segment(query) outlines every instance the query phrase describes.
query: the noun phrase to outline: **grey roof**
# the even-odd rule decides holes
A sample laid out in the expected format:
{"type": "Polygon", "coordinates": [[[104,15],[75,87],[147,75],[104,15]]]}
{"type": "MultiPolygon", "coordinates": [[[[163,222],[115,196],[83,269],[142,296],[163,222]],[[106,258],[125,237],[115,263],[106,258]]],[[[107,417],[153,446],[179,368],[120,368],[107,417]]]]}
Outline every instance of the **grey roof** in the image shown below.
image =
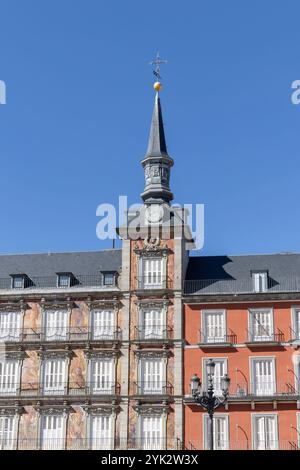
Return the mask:
{"type": "Polygon", "coordinates": [[[0,255],[0,278],[6,278],[13,274],[26,274],[30,277],[41,277],[52,276],[59,272],[70,272],[75,275],[88,275],[99,274],[100,271],[120,271],[121,265],[121,250],[116,249],[112,250],[106,250],[91,252],[77,252],[59,253],[0,255]]]}
{"type": "Polygon", "coordinates": [[[168,156],[165,136],[162,115],[160,100],[158,93],[157,92],[155,99],[154,107],[153,112],[150,132],[147,151],[145,158],[151,157],[155,157],[168,156]]]}

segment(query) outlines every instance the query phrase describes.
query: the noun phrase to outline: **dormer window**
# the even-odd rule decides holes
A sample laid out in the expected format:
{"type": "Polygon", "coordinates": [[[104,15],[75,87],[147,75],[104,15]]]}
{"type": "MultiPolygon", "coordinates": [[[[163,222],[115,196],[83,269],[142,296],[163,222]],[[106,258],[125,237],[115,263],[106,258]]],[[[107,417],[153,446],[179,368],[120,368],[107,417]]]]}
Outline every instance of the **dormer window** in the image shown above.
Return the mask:
{"type": "Polygon", "coordinates": [[[11,275],[12,281],[11,285],[13,289],[23,289],[25,286],[25,275],[23,274],[14,274],[16,275],[11,275]]]}
{"type": "Polygon", "coordinates": [[[116,277],[115,272],[104,272],[102,273],[103,277],[103,285],[106,286],[113,286],[115,285],[115,281],[116,277]]]}
{"type": "Polygon", "coordinates": [[[66,288],[70,287],[72,285],[72,281],[71,283],[73,277],[71,273],[57,273],[57,287],[66,288]]]}
{"type": "Polygon", "coordinates": [[[266,292],[268,288],[268,272],[266,271],[252,271],[253,286],[254,292],[266,292]]]}

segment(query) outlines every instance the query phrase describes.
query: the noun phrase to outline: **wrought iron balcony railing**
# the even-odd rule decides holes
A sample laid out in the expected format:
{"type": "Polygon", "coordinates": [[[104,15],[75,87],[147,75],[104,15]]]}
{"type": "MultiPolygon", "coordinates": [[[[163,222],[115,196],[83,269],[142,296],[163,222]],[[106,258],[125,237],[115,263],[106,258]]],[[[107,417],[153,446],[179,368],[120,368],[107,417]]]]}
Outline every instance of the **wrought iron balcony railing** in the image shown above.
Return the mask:
{"type": "Polygon", "coordinates": [[[169,340],[173,339],[173,330],[167,325],[152,325],[148,327],[148,326],[135,327],[135,339],[139,341],[152,342],[160,342],[164,340],[169,340]]]}
{"type": "Polygon", "coordinates": [[[229,345],[236,344],[237,340],[236,334],[231,330],[226,330],[222,328],[211,328],[203,331],[199,329],[199,343],[205,345],[209,345],[213,346],[220,345],[225,345],[223,344],[229,345]]]}
{"type": "Polygon", "coordinates": [[[300,331],[297,331],[291,327],[289,328],[290,332],[290,341],[293,342],[299,341],[300,343],[300,331]]]}
{"type": "Polygon", "coordinates": [[[172,395],[173,393],[173,385],[166,381],[140,381],[138,382],[134,382],[133,385],[133,394],[136,395],[141,395],[145,396],[146,394],[147,396],[172,395]]]}
{"type": "Polygon", "coordinates": [[[121,329],[113,327],[104,327],[100,329],[93,329],[86,327],[77,326],[75,327],[37,328],[15,328],[17,329],[9,328],[0,328],[0,342],[36,342],[47,341],[51,342],[64,341],[70,342],[75,341],[117,341],[121,340],[121,329]]]}
{"type": "MultiPolygon", "coordinates": [[[[214,446],[214,450],[298,450],[300,449],[298,445],[295,441],[291,440],[290,441],[286,440],[281,441],[277,440],[271,440],[267,438],[253,443],[251,439],[247,440],[237,440],[215,439],[214,446]]],[[[192,441],[188,441],[184,446],[184,450],[209,450],[209,443],[198,440],[194,440],[192,441]]]]}
{"type": "Polygon", "coordinates": [[[0,278],[0,290],[12,290],[17,291],[21,290],[44,289],[51,289],[56,288],[60,289],[84,287],[98,287],[110,289],[117,289],[117,282],[108,285],[104,284],[104,280],[103,276],[100,272],[99,274],[82,275],[78,275],[71,277],[69,285],[59,285],[57,276],[41,276],[35,277],[25,278],[20,288],[14,287],[11,277],[5,278],[0,278]]]}
{"type": "Polygon", "coordinates": [[[98,395],[105,396],[118,395],[120,392],[120,384],[114,381],[99,380],[98,382],[90,382],[83,384],[76,382],[62,382],[53,383],[53,385],[49,386],[36,382],[27,383],[21,384],[8,382],[0,385],[0,398],[13,397],[27,398],[42,397],[78,396],[94,396],[98,395]]]}
{"type": "Polygon", "coordinates": [[[140,276],[136,277],[136,285],[138,290],[153,290],[168,289],[172,289],[173,283],[171,278],[166,276],[158,275],[151,275],[147,276],[140,276]]]}
{"type": "Polygon", "coordinates": [[[280,343],[284,342],[284,335],[282,331],[278,329],[277,332],[269,332],[266,330],[261,329],[263,330],[256,332],[255,332],[248,330],[246,330],[247,336],[247,342],[250,343],[257,343],[261,344],[270,343],[280,343]]]}
{"type": "Polygon", "coordinates": [[[268,282],[267,289],[262,292],[256,292],[252,278],[239,280],[233,279],[206,279],[186,280],[184,284],[184,294],[189,295],[208,295],[227,294],[231,295],[240,294],[248,294],[255,293],[259,294],[274,293],[296,293],[300,292],[300,277],[284,277],[286,278],[269,279],[268,282]]]}

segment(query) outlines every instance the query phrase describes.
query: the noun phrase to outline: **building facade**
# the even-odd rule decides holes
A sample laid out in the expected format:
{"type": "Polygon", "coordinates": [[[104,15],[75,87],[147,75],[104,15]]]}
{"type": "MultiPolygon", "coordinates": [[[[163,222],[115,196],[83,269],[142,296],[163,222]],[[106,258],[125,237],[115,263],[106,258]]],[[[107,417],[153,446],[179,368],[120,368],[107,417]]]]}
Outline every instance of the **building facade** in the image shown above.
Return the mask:
{"type": "Polygon", "coordinates": [[[91,252],[0,256],[0,449],[206,449],[209,437],[206,413],[192,400],[189,384],[191,376],[196,373],[201,377],[204,390],[207,384],[206,362],[213,357],[216,364],[214,380],[215,392],[220,394],[220,382],[226,372],[231,376],[229,399],[225,407],[219,408],[215,415],[215,448],[222,449],[284,448],[295,449],[300,445],[300,396],[299,387],[300,369],[297,350],[300,337],[300,255],[280,255],[233,257],[189,257],[191,237],[185,222],[185,213],[171,206],[170,172],[174,162],[167,152],[159,93],[156,93],[147,152],[141,163],[145,174],[145,188],[142,194],[143,205],[138,214],[128,214],[127,224],[118,228],[123,248],[91,252]]]}

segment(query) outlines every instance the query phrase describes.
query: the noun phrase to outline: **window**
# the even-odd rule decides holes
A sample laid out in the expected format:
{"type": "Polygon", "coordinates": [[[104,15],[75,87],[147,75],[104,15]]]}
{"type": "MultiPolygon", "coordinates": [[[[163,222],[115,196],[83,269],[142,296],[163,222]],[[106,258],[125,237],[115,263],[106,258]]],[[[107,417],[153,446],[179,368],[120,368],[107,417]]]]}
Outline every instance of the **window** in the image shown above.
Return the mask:
{"type": "Polygon", "coordinates": [[[296,357],[295,355],[293,359],[294,363],[294,367],[295,383],[295,388],[299,394],[300,392],[300,357],[298,354],[296,357]]]}
{"type": "Polygon", "coordinates": [[[163,381],[163,360],[159,358],[141,358],[141,374],[140,389],[141,393],[146,394],[161,394],[165,392],[165,387],[163,381]]]}
{"type": "MultiPolygon", "coordinates": [[[[215,395],[220,396],[222,395],[222,380],[224,376],[227,372],[227,359],[220,358],[214,358],[215,365],[215,369],[213,378],[213,382],[215,393],[215,395]]],[[[205,358],[204,363],[204,385],[207,391],[208,385],[208,372],[207,365],[209,360],[205,358]]]]}
{"type": "Polygon", "coordinates": [[[300,307],[294,307],[292,310],[292,339],[295,340],[300,340],[300,307]]]}
{"type": "MultiPolygon", "coordinates": [[[[213,446],[214,450],[229,450],[229,435],[228,416],[226,415],[215,414],[213,420],[213,446]]],[[[204,415],[204,429],[205,449],[210,449],[210,420],[208,415],[204,415]]]]}
{"type": "Polygon", "coordinates": [[[91,373],[90,374],[91,379],[90,388],[92,394],[111,394],[115,392],[115,385],[114,380],[113,367],[114,363],[113,358],[108,358],[102,357],[100,358],[95,358],[91,359],[90,368],[91,373]]]}
{"type": "Polygon", "coordinates": [[[64,449],[64,418],[62,414],[52,414],[50,415],[45,415],[41,416],[41,448],[44,450],[60,450],[64,449]]]}
{"type": "Polygon", "coordinates": [[[146,415],[144,416],[140,416],[140,436],[141,440],[140,447],[144,450],[162,450],[165,446],[163,436],[163,415],[146,415]]]}
{"type": "Polygon", "coordinates": [[[262,396],[266,396],[275,394],[276,390],[275,373],[275,362],[274,358],[251,358],[252,364],[252,392],[256,395],[262,396]]]}
{"type": "Polygon", "coordinates": [[[66,381],[66,358],[50,358],[45,358],[43,365],[43,390],[45,395],[63,395],[65,391],[66,381]]]}
{"type": "Polygon", "coordinates": [[[254,450],[274,450],[278,448],[277,425],[277,415],[253,415],[253,446],[254,450]]]}
{"type": "Polygon", "coordinates": [[[163,286],[164,279],[163,278],[163,258],[155,258],[149,257],[151,258],[142,258],[142,284],[143,288],[149,288],[149,289],[163,286]]]}
{"type": "Polygon", "coordinates": [[[19,387],[20,377],[20,365],[19,360],[15,359],[4,359],[0,361],[0,395],[4,396],[11,395],[17,395],[19,387]]]}
{"type": "Polygon", "coordinates": [[[92,310],[92,338],[96,340],[99,339],[113,339],[115,331],[115,311],[108,309],[110,310],[92,310]]]}
{"type": "Polygon", "coordinates": [[[12,288],[15,289],[23,289],[24,287],[24,275],[12,275],[12,288]]]}
{"type": "Polygon", "coordinates": [[[111,434],[111,416],[103,415],[90,415],[90,440],[91,438],[90,446],[92,450],[103,450],[112,449],[113,445],[111,434]]]}
{"type": "Polygon", "coordinates": [[[103,285],[108,286],[114,286],[115,284],[115,273],[113,272],[104,272],[103,275],[103,285]]]}
{"type": "Polygon", "coordinates": [[[15,426],[15,417],[13,416],[1,416],[0,419],[0,450],[12,450],[14,447],[14,438],[15,432],[14,434],[15,426]]]}
{"type": "Polygon", "coordinates": [[[58,287],[67,288],[71,286],[71,274],[67,273],[59,273],[57,276],[57,285],[58,287]]]}
{"type": "Polygon", "coordinates": [[[298,443],[298,447],[300,447],[300,414],[298,411],[297,414],[297,429],[298,443]]]}
{"type": "Polygon", "coordinates": [[[67,338],[68,332],[69,314],[67,310],[61,310],[63,309],[55,310],[48,310],[48,309],[44,311],[45,340],[49,341],[53,341],[66,340],[67,338]]]}
{"type": "Polygon", "coordinates": [[[250,335],[250,341],[255,341],[259,342],[268,341],[272,340],[274,331],[273,326],[273,313],[272,309],[256,309],[249,311],[250,335]]]}
{"type": "Polygon", "coordinates": [[[147,309],[142,309],[142,333],[143,339],[159,339],[163,338],[165,330],[163,324],[163,312],[161,308],[151,308],[147,309]]]}
{"type": "Polygon", "coordinates": [[[266,272],[260,271],[256,272],[252,272],[253,285],[254,291],[258,293],[261,292],[266,292],[268,288],[268,273],[266,272]]]}
{"type": "Polygon", "coordinates": [[[20,338],[21,328],[21,311],[12,311],[10,312],[0,312],[0,341],[16,341],[20,338]]]}
{"type": "Polygon", "coordinates": [[[206,343],[221,343],[226,341],[226,336],[225,315],[225,311],[221,310],[222,311],[215,311],[204,311],[202,316],[203,322],[203,341],[206,343]]]}

